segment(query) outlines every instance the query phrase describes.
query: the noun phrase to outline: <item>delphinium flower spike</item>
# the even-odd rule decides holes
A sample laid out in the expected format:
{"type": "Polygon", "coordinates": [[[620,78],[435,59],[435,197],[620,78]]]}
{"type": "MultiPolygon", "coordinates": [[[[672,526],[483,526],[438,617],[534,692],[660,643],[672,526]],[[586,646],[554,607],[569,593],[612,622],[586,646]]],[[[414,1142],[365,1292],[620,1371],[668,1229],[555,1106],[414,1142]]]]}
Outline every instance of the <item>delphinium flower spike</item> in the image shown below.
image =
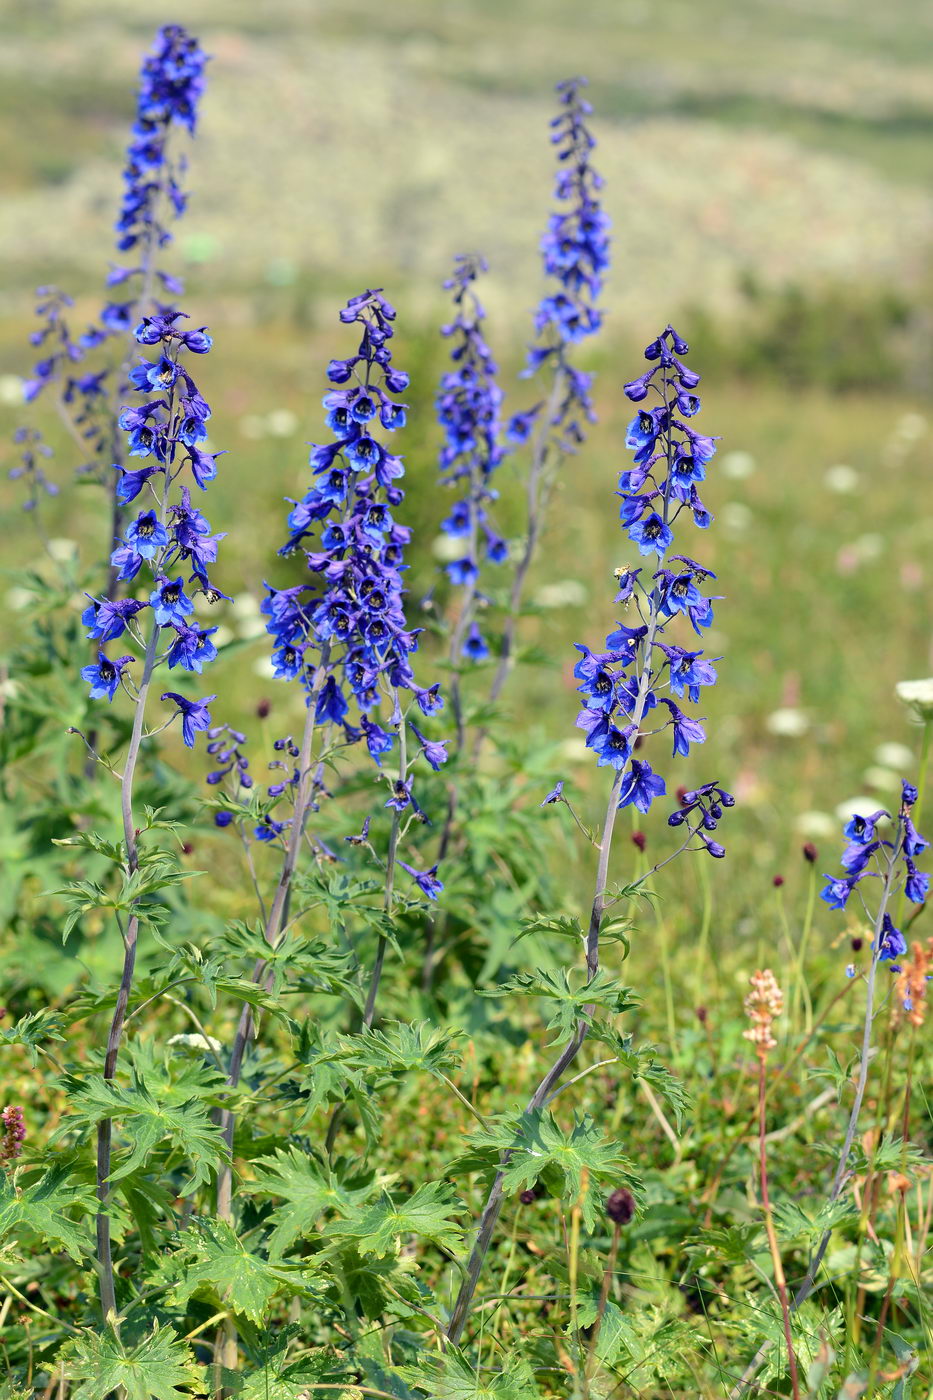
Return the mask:
{"type": "MultiPolygon", "coordinates": [[[[418,639],[405,620],[402,570],[410,531],[393,517],[405,498],[399,483],[405,467],[382,438],[405,424],[405,406],[398,398],[408,385],[408,375],[392,364],[395,310],[378,289],[352,297],[340,315],[341,323],[360,326],[359,350],[348,358],[331,360],[326,373],[333,387],[323,398],[331,438],[311,450],[312,485],[288,515],[289,537],[280,554],[304,552],[311,581],[279,589],[268,584],[262,608],[273,643],[275,675],[300,685],[305,693],[306,719],[291,778],[269,789],[275,800],[288,804],[288,817],[271,833],[284,849],[279,878],[264,926],[266,940],[273,946],[278,942],[307,816],[321,787],[321,755],[336,746],[364,745],[387,789],[385,808],[391,813],[385,869],[384,909],[391,918],[397,866],[401,865],[421,894],[435,900],[443,887],[434,868],[424,872],[399,860],[399,847],[409,821],[424,817],[414,791],[413,770],[419,758],[434,769],[445,760],[444,741],[428,739],[420,726],[443,706],[438,685],[419,686],[409,661],[418,639]],[[383,762],[391,752],[398,756],[392,775],[383,771],[383,762]],[[319,754],[314,753],[316,730],[322,730],[319,754]]],[[[228,1083],[236,1085],[253,1028],[248,1006],[243,1012],[232,1051],[228,1083]]],[[[380,935],[365,1001],[364,1024],[371,1025],[388,941],[380,935]]],[[[218,1183],[218,1210],[229,1219],[231,1208],[231,1175],[225,1168],[218,1183]]],[[[232,1115],[226,1114],[225,1131],[232,1134],[232,1115]]],[[[271,807],[263,811],[275,823],[271,807]]]]}
{"type": "Polygon", "coordinates": [[[546,371],[551,380],[547,396],[530,409],[511,418],[506,439],[515,447],[530,441],[531,456],[527,484],[527,523],[524,547],[516,567],[491,692],[493,701],[499,696],[509,673],[526,578],[541,535],[550,492],[562,456],[577,449],[586,437],[586,424],[596,421],[591,398],[592,375],[577,368],[570,357],[575,346],[599,330],[603,316],[598,304],[609,263],[609,220],[599,202],[603,180],[590,161],[596,143],[587,123],[593,109],[583,95],[587,80],[575,77],[556,85],[560,111],[551,121],[551,140],[559,160],[555,186],[556,209],[540,244],[545,274],[555,285],[543,298],[535,314],[536,341],[529,349],[526,377],[546,371]]]}
{"type": "MultiPolygon", "coordinates": [[[[827,883],[820,897],[834,910],[844,910],[854,895],[872,926],[871,954],[865,978],[866,999],[861,1041],[859,1069],[843,1144],[828,1196],[832,1203],[840,1196],[847,1178],[849,1161],[867,1085],[871,1059],[871,1043],[877,988],[877,974],[882,963],[887,964],[890,972],[903,978],[903,961],[908,953],[907,941],[889,913],[895,896],[900,893],[909,901],[923,905],[929,891],[930,876],[918,869],[916,862],[931,843],[916,830],[912,812],[919,798],[916,785],[903,780],[900,805],[895,815],[882,809],[869,814],[853,814],[842,830],[846,844],[841,859],[843,875],[825,875],[827,883]]],[[[803,1281],[794,1297],[794,1308],[799,1307],[812,1290],[832,1232],[826,1231],[820,1240],[803,1281]]]]}
{"type": "MultiPolygon", "coordinates": [[[[132,455],[142,464],[131,471],[117,466],[119,499],[126,505],[143,498],[112,557],[113,566],[139,596],[89,598],[82,617],[97,651],[96,660],[81,671],[94,697],[113,701],[119,689],[127,693],[134,705],[132,730],[120,780],[126,877],[131,877],[139,867],[138,829],[134,809],[134,780],[144,733],[149,692],[159,666],[199,674],[216,654],[211,628],[201,627],[194,615],[196,598],[212,604],[226,596],[212,584],[209,573],[223,535],[212,535],[210,523],[192,501],[191,486],[204,490],[217,473],[216,456],[203,446],[211,410],[192,377],[192,357],[208,353],[212,343],[204,328],[185,329],[185,313],[168,308],[155,315],[143,317],[133,332],[137,346],[149,352],[130,368],[129,379],[140,402],[125,406],[119,418],[132,455]],[[142,654],[139,681],[131,679],[139,660],[132,652],[115,659],[107,653],[109,642],[136,643],[142,654]]],[[[116,1309],[108,1216],[111,1124],[109,1119],[101,1122],[98,1133],[98,1192],[102,1210],[98,1218],[98,1247],[104,1316],[116,1309]]],[[[124,933],[125,956],[119,994],[108,1038],[104,1077],[114,1078],[135,964],[140,919],[132,905],[124,933]]],[[[175,690],[166,690],[161,698],[172,703],[168,723],[180,718],[184,744],[193,747],[197,733],[210,727],[209,696],[193,699],[175,690]]]]}
{"type": "MultiPolygon", "coordinates": [[[[108,295],[98,322],[77,338],[72,333],[66,316],[73,304],[71,298],[53,288],[39,288],[37,312],[43,323],[30,340],[43,351],[23,389],[27,402],[54,385],[59,412],[81,451],[80,474],[95,473],[113,496],[112,537],[119,537],[123,505],[116,494],[110,464],[125,461],[117,417],[128,388],[127,376],[134,350],[133,329],[144,313],[167,310],[157,298],[180,296],[184,289],[177,278],[158,266],[160,252],[173,240],[169,222],[183,215],[188,199],[181,183],[185,167],[184,157],[175,149],[177,131],[195,132],[207,58],[198,40],[178,24],[162,26],[140,70],[135,119],[126,153],[121,204],[115,226],[120,264],[113,264],[107,278],[108,295]],[[92,352],[119,338],[123,346],[99,368],[79,373],[76,367],[92,352]]],[[[115,596],[118,577],[111,572],[109,594],[115,596]]]]}
{"type": "MultiPolygon", "coordinates": [[[[644,351],[650,370],[624,388],[636,405],[653,395],[651,407],[640,408],[627,429],[626,444],[635,453],[633,466],[620,475],[621,525],[643,559],[653,556],[656,565],[619,568],[615,601],[628,617],[614,626],[598,653],[581,643],[575,671],[583,703],[577,722],[600,766],[614,771],[600,837],[597,873],[586,938],[586,977],[589,982],[599,973],[600,936],[606,905],[612,840],[617,811],[631,805],[643,814],[666,792],[666,782],[643,755],[669,740],[676,757],[707,738],[700,721],[687,714],[684,705],[698,701],[702,688],[716,683],[716,671],[700,650],[682,646],[687,628],[700,637],[713,620],[712,599],[703,591],[714,574],[687,555],[670,553],[678,523],[707,528],[712,521],[696,490],[716,449],[715,441],[691,427],[701,405],[695,392],[700,376],[683,362],[690,348],[670,325],[644,351]],[[646,727],[649,714],[657,721],[646,727]]],[[[688,849],[721,860],[726,850],[712,835],[735,798],[714,780],[685,793],[667,822],[682,837],[678,849],[651,869],[649,875],[688,849]]],[[[502,1202],[504,1163],[495,1179],[480,1222],[476,1243],[454,1308],[448,1335],[455,1343],[461,1335],[502,1202]]],[[[571,1038],[532,1095],[525,1112],[540,1111],[587,1036],[589,1009],[577,1024],[571,1038]]],[[[544,802],[559,807],[566,800],[556,788],[544,802]]]]}
{"type": "Polygon", "coordinates": [[[488,270],[484,259],[460,255],[444,288],[453,292],[455,317],[442,328],[442,334],[451,341],[452,368],[443,373],[436,402],[437,416],[445,434],[439,463],[443,484],[456,493],[456,499],[441,528],[461,546],[462,553],[444,567],[451,582],[461,589],[459,611],[451,632],[450,657],[452,672],[451,698],[458,730],[458,748],[463,741],[463,721],[458,672],[464,661],[477,662],[489,655],[489,646],[476,620],[481,563],[502,564],[508,557],[507,544],[490,521],[489,506],[497,497],[490,480],[507,453],[501,441],[500,407],[504,398],[497,382],[497,367],[482,332],[485,312],[474,287],[478,276],[488,270]]]}

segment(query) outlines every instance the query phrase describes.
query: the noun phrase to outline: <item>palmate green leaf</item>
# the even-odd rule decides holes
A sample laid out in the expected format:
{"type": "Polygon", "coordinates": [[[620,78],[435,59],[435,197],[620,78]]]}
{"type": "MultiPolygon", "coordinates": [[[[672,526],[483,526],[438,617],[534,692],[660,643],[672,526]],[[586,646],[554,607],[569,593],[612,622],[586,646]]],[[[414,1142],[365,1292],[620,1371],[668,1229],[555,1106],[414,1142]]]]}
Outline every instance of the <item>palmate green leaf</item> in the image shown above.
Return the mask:
{"type": "Polygon", "coordinates": [[[843,1196],[834,1201],[823,1201],[817,1210],[810,1214],[795,1200],[784,1200],[773,1205],[773,1214],[776,1231],[780,1239],[788,1243],[800,1239],[817,1239],[827,1231],[836,1228],[847,1220],[858,1217],[858,1209],[852,1201],[843,1196]]]}
{"type": "Polygon", "coordinates": [[[324,1235],[334,1243],[352,1242],[360,1254],[383,1258],[391,1252],[397,1252],[403,1235],[415,1235],[456,1255],[463,1247],[463,1232],[454,1217],[463,1211],[462,1204],[446,1183],[429,1183],[420,1187],[408,1198],[396,1201],[386,1190],[356,1218],[334,1222],[325,1228],[324,1235]]]}
{"type": "Polygon", "coordinates": [[[158,1147],[167,1145],[183,1153],[191,1168],[190,1178],[179,1188],[181,1195],[187,1195],[209,1180],[212,1169],[220,1166],[228,1154],[220,1128],[211,1121],[210,1110],[202,1095],[183,1102],[171,1102],[171,1095],[153,1092],[135,1069],[131,1088],[123,1088],[97,1074],[81,1080],[71,1075],[65,1082],[70,1095],[71,1112],[58,1131],[58,1135],[74,1129],[92,1131],[103,1118],[113,1118],[122,1124],[132,1144],[128,1153],[111,1172],[110,1182],[118,1181],[146,1163],[158,1147]]]}
{"type": "Polygon", "coordinates": [[[604,1023],[596,1022],[590,1026],[589,1037],[615,1050],[619,1065],[630,1070],[635,1080],[643,1080],[664,1099],[674,1115],[678,1131],[682,1128],[686,1115],[692,1105],[692,1099],[679,1078],[661,1062],[655,1058],[657,1047],[648,1043],[634,1048],[631,1036],[622,1034],[604,1023]]]}
{"type": "Polygon", "coordinates": [[[536,1113],[501,1119],[473,1135],[469,1150],[451,1164],[451,1172],[474,1170],[499,1164],[500,1154],[509,1153],[503,1169],[506,1192],[515,1192],[533,1186],[539,1179],[564,1201],[575,1202],[581,1199],[583,1218],[588,1230],[594,1227],[602,1212],[601,1187],[627,1186],[637,1194],[641,1188],[631,1162],[612,1141],[605,1137],[589,1116],[577,1121],[566,1134],[547,1109],[536,1113]],[[584,1173],[586,1178],[586,1190],[583,1194],[584,1173]]]}
{"type": "Polygon", "coordinates": [[[348,1062],[358,1069],[398,1075],[414,1072],[439,1074],[456,1067],[459,1062],[459,1054],[455,1046],[461,1032],[433,1027],[426,1023],[388,1022],[378,1029],[365,1029],[351,1040],[345,1041],[349,1054],[348,1062]]]}
{"type": "Polygon", "coordinates": [[[417,1390],[434,1400],[537,1400],[541,1393],[536,1383],[531,1367],[519,1357],[510,1357],[504,1370],[494,1370],[487,1365],[478,1370],[460,1349],[450,1346],[442,1357],[425,1356],[414,1365],[397,1367],[399,1375],[417,1390]]]}
{"type": "Polygon", "coordinates": [[[60,1032],[65,1023],[65,1018],[57,1012],[46,1010],[26,1014],[7,1029],[0,1028],[0,1046],[18,1046],[26,1049],[34,1066],[38,1063],[40,1046],[47,1041],[62,1041],[66,1038],[60,1032]]]}
{"type": "Polygon", "coordinates": [[[579,1023],[592,1024],[592,1014],[585,1010],[589,1006],[599,1007],[613,1016],[621,1015],[639,1003],[631,989],[622,985],[606,970],[600,969],[589,982],[576,980],[576,986],[567,971],[562,969],[557,971],[517,972],[497,988],[481,991],[480,995],[494,997],[512,995],[538,996],[552,1001],[556,1006],[546,1028],[558,1031],[558,1039],[569,1039],[579,1023]]]}
{"type": "Polygon", "coordinates": [[[157,1321],[151,1333],[136,1345],[126,1345],[109,1330],[94,1331],[89,1329],[65,1345],[60,1355],[66,1381],[71,1381],[71,1400],[102,1400],[122,1388],[127,1400],[179,1400],[179,1391],[199,1388],[202,1374],[189,1348],[170,1327],[160,1328],[157,1321]]]}
{"type": "MultiPolygon", "coordinates": [[[[239,1400],[313,1400],[316,1385],[335,1387],[346,1381],[347,1388],[345,1392],[332,1388],[318,1393],[329,1400],[349,1400],[357,1394],[348,1378],[348,1363],[330,1350],[325,1348],[307,1350],[296,1358],[293,1353],[294,1343],[302,1344],[305,1340],[298,1329],[283,1327],[272,1333],[263,1331],[255,1342],[245,1337],[241,1340],[250,1363],[244,1372],[224,1373],[224,1386],[239,1400]]],[[[359,1374],[354,1358],[352,1373],[359,1374]]]]}
{"type": "Polygon", "coordinates": [[[300,1274],[293,1268],[269,1262],[248,1249],[226,1221],[199,1222],[197,1229],[197,1258],[182,1267],[181,1278],[173,1290],[174,1301],[183,1308],[194,1295],[207,1291],[220,1303],[259,1326],[264,1321],[269,1303],[281,1292],[291,1296],[308,1292],[309,1260],[303,1260],[300,1274]]]}
{"type": "Polygon", "coordinates": [[[96,1212],[97,1202],[92,1186],[73,1173],[74,1159],[70,1154],[61,1157],[39,1174],[33,1169],[21,1170],[13,1181],[5,1172],[0,1172],[0,1249],[6,1240],[37,1238],[54,1248],[64,1250],[77,1264],[85,1261],[91,1248],[90,1233],[83,1219],[96,1212]]]}
{"type": "Polygon", "coordinates": [[[281,1204],[271,1213],[270,1222],[274,1228],[269,1243],[272,1256],[280,1256],[294,1241],[311,1235],[322,1215],[328,1211],[344,1218],[356,1211],[370,1193],[371,1187],[367,1185],[355,1188],[339,1181],[331,1170],[312,1156],[293,1146],[256,1163],[252,1192],[261,1197],[281,1197],[281,1204]]]}

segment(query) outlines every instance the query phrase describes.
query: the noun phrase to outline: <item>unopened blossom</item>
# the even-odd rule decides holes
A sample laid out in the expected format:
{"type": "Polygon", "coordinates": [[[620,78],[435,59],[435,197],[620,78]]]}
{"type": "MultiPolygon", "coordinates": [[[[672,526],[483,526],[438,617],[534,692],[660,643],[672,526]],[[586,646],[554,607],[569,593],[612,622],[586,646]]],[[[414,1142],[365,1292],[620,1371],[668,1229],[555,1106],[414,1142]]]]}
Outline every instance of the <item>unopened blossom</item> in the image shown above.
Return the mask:
{"type": "Polygon", "coordinates": [[[0,1164],[9,1163],[21,1155],[26,1133],[23,1110],[18,1106],[9,1106],[4,1108],[0,1117],[0,1164]]]}

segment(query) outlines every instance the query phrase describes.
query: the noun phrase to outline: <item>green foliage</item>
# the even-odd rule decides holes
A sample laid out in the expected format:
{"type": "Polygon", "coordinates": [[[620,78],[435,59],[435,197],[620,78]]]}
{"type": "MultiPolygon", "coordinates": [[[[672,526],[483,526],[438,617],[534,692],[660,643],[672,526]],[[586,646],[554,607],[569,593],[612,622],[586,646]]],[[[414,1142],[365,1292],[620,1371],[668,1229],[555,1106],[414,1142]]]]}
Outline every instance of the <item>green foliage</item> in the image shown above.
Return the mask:
{"type": "Polygon", "coordinates": [[[638,1190],[639,1185],[631,1162],[588,1116],[575,1122],[569,1131],[564,1131],[551,1112],[543,1111],[498,1119],[488,1130],[482,1129],[473,1134],[468,1150],[453,1163],[454,1171],[470,1171],[499,1164],[500,1154],[508,1154],[502,1167],[506,1190],[513,1191],[535,1187],[539,1182],[553,1194],[568,1202],[580,1204],[586,1228],[593,1229],[601,1212],[603,1199],[600,1188],[614,1189],[622,1185],[638,1190]]]}
{"type": "Polygon", "coordinates": [[[56,1159],[53,1155],[44,1170],[34,1167],[20,1171],[12,1178],[0,1172],[0,1248],[6,1256],[15,1244],[27,1251],[36,1240],[57,1250],[62,1249],[78,1264],[86,1262],[91,1238],[83,1220],[96,1209],[96,1200],[92,1189],[74,1176],[74,1158],[66,1155],[56,1159]]]}
{"type": "Polygon", "coordinates": [[[87,1331],[79,1338],[67,1344],[62,1354],[62,1363],[70,1380],[75,1383],[72,1393],[80,1400],[104,1400],[114,1391],[122,1391],[129,1400],[178,1400],[180,1391],[185,1393],[200,1383],[201,1369],[195,1362],[190,1350],[169,1327],[162,1328],[156,1323],[151,1334],[134,1345],[126,1345],[112,1333],[87,1331]]]}

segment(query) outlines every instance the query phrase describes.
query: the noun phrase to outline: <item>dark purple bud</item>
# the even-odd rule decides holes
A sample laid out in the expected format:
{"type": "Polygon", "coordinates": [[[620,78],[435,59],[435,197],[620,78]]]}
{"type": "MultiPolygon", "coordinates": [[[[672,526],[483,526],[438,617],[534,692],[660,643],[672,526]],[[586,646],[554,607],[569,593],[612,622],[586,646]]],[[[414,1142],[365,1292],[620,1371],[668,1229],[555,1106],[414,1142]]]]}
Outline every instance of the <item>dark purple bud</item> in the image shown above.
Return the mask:
{"type": "Polygon", "coordinates": [[[816,863],[818,856],[818,852],[816,846],[811,842],[807,842],[802,847],[802,854],[804,858],[808,863],[812,864],[816,863]]]}
{"type": "Polygon", "coordinates": [[[614,1223],[621,1226],[630,1223],[634,1216],[636,1207],[635,1200],[632,1194],[628,1189],[623,1187],[612,1192],[606,1203],[606,1214],[614,1223]]]}

